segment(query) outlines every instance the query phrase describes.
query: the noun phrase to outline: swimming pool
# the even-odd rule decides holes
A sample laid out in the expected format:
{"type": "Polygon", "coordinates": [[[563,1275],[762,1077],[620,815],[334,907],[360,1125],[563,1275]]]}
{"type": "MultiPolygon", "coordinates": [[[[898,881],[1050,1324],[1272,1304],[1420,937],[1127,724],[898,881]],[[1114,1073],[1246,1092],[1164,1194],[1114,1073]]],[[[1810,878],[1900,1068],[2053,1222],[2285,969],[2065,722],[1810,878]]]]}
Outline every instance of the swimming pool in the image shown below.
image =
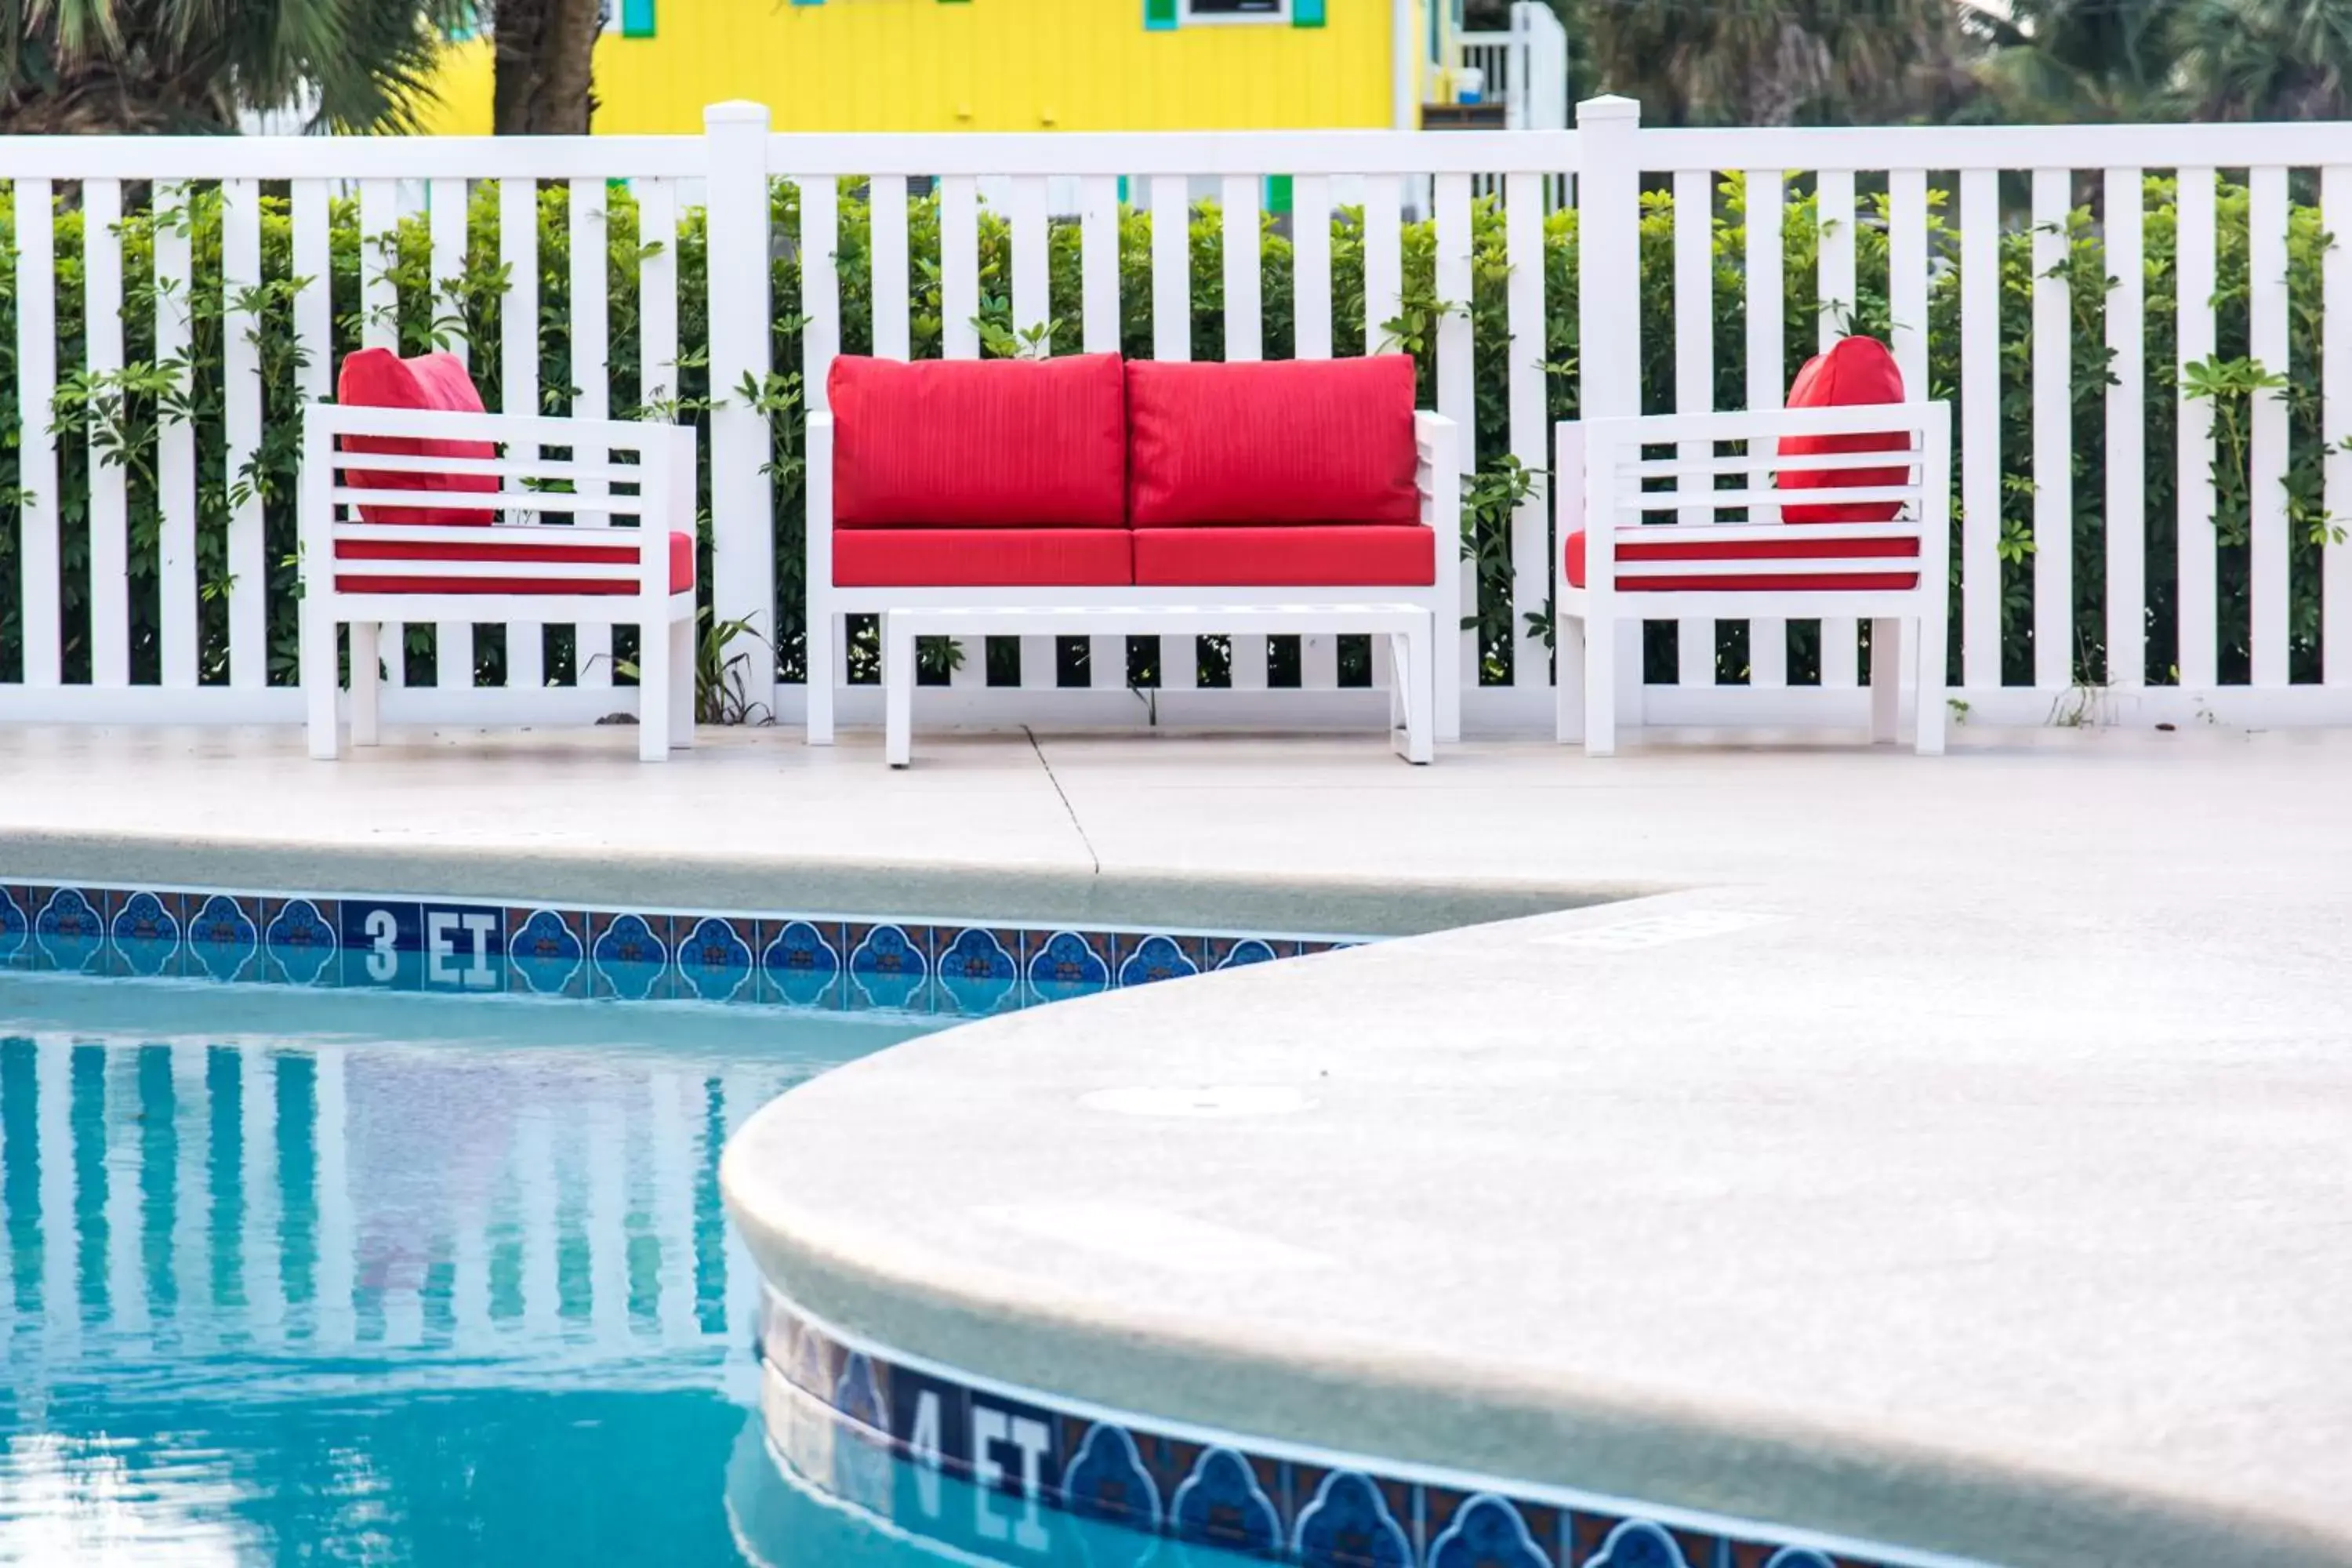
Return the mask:
{"type": "Polygon", "coordinates": [[[0,1310],[9,1375],[0,1395],[0,1562],[731,1563],[740,1560],[726,1500],[730,1458],[757,1398],[751,1340],[757,1278],[723,1221],[715,1172],[721,1142],[756,1106],[823,1068],[934,1026],[896,1014],[809,1016],[718,1007],[509,1005],[35,976],[0,973],[0,1215],[9,1267],[0,1310]]]}

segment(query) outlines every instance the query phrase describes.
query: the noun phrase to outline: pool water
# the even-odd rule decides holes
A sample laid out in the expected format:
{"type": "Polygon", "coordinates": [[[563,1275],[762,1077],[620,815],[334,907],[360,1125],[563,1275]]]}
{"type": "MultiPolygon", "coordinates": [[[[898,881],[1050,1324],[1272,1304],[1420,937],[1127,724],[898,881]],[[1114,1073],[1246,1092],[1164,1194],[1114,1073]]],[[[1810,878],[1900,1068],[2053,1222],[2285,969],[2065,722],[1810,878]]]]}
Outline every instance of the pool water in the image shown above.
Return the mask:
{"type": "Polygon", "coordinates": [[[7,1267],[0,1304],[8,1375],[0,1394],[0,1563],[738,1563],[756,1526],[759,1560],[808,1563],[937,1561],[937,1550],[797,1491],[773,1464],[759,1433],[755,1272],[724,1222],[716,1174],[721,1142],[759,1105],[818,1071],[929,1026],[913,1020],[667,1005],[473,1002],[0,975],[0,1215],[7,1267]]]}

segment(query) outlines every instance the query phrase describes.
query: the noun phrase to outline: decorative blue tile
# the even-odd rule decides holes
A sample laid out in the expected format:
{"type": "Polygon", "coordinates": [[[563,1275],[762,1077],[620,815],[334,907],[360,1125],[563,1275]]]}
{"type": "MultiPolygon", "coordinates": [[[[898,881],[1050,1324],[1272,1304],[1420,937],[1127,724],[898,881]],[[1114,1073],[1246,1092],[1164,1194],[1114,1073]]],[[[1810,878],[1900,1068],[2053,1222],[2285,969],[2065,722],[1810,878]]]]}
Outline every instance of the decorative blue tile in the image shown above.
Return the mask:
{"type": "Polygon", "coordinates": [[[663,932],[656,927],[669,924],[666,917],[624,912],[598,925],[591,951],[596,973],[610,994],[625,1000],[646,1000],[657,994],[668,966],[669,950],[663,932]]]}
{"type": "MultiPolygon", "coordinates": [[[[837,996],[836,985],[844,965],[838,929],[828,923],[823,927],[804,920],[776,922],[761,951],[761,962],[767,982],[781,1001],[796,1007],[817,1007],[830,1005],[837,996]]],[[[772,923],[762,921],[761,931],[769,932],[772,923]]]]}
{"type": "Polygon", "coordinates": [[[714,1002],[731,1000],[744,989],[753,972],[753,956],[750,945],[738,934],[736,925],[724,918],[713,916],[701,919],[677,939],[677,964],[689,994],[701,1000],[714,1002]]]}
{"type": "Polygon", "coordinates": [[[30,931],[30,920],[25,908],[10,889],[0,888],[0,962],[14,958],[25,946],[30,931]]]}
{"type": "Polygon", "coordinates": [[[1031,937],[1025,971],[1032,998],[1042,1003],[1063,1000],[1108,989],[1112,980],[1112,954],[1108,938],[1101,933],[1083,933],[1061,930],[1040,941],[1034,932],[1031,937]]]}
{"type": "Polygon", "coordinates": [[[1066,1507],[1074,1514],[1149,1531],[1159,1531],[1163,1512],[1159,1492],[1130,1433],[1118,1425],[1097,1422],[1088,1428],[1064,1476],[1062,1485],[1066,1507]]]}
{"type": "Polygon", "coordinates": [[[176,948],[181,938],[181,923],[176,911],[177,896],[168,898],[143,890],[118,896],[110,900],[116,910],[110,922],[110,935],[118,946],[137,943],[150,950],[159,947],[176,948]]]}
{"type": "Polygon", "coordinates": [[[1276,962],[1281,955],[1265,939],[1250,937],[1238,939],[1211,938],[1205,944],[1204,956],[1207,967],[1213,971],[1223,971],[1252,964],[1276,962]]]}
{"type": "Polygon", "coordinates": [[[1765,1568],[1835,1568],[1830,1558],[1812,1549],[1790,1546],[1780,1548],[1767,1562],[1765,1568]]]}
{"type": "Polygon", "coordinates": [[[940,949],[936,966],[942,1009],[966,1015],[984,1015],[1021,1005],[1021,965],[1017,955],[1020,939],[1018,931],[998,932],[978,927],[961,931],[940,949]]]}
{"type": "Polygon", "coordinates": [[[263,934],[271,960],[289,983],[311,985],[330,973],[340,949],[334,918],[316,901],[309,899],[293,899],[271,907],[263,934]]]}
{"type": "Polygon", "coordinates": [[[1676,1540],[1658,1524],[1640,1520],[1627,1520],[1617,1524],[1608,1534],[1599,1553],[1588,1559],[1587,1568],[1692,1568],[1676,1540]]]}
{"type": "Polygon", "coordinates": [[[1517,1505],[1495,1493],[1484,1493],[1471,1499],[1454,1512],[1450,1523],[1431,1545],[1425,1568],[1551,1568],[1552,1559],[1539,1544],[1517,1505]]]}
{"type": "Polygon", "coordinates": [[[1169,1508],[1173,1534],[1182,1541],[1261,1556],[1274,1555],[1283,1548],[1277,1509],[1242,1455],[1230,1447],[1217,1447],[1203,1450],[1188,1478],[1177,1489],[1169,1508]]]}
{"type": "Polygon", "coordinates": [[[1193,975],[1200,972],[1197,947],[1191,940],[1156,934],[1138,936],[1123,934],[1118,938],[1119,964],[1118,970],[1118,984],[1124,988],[1154,982],[1193,975]]]}
{"type": "Polygon", "coordinates": [[[1290,1546],[1296,1560],[1310,1568],[1412,1568],[1413,1553],[1411,1540],[1372,1478],[1360,1471],[1341,1470],[1326,1475],[1313,1500],[1300,1512],[1290,1546]]]}
{"type": "Polygon", "coordinates": [[[890,1430],[889,1410],[872,1360],[865,1354],[853,1352],[846,1355],[840,1373],[834,1382],[829,1402],[835,1410],[883,1434],[890,1430]]]}
{"type": "Polygon", "coordinates": [[[543,997],[582,994],[586,950],[583,916],[542,909],[527,912],[509,910],[508,964],[523,990],[543,997]]]}
{"type": "Polygon", "coordinates": [[[873,926],[851,926],[847,933],[852,944],[848,968],[853,984],[871,1006],[905,1011],[916,1006],[929,973],[928,946],[929,928],[885,924],[873,926]]]}
{"type": "Polygon", "coordinates": [[[241,978],[259,945],[259,932],[252,915],[238,900],[224,894],[209,895],[189,915],[186,926],[187,946],[202,973],[223,983],[241,978]]]}
{"type": "Polygon", "coordinates": [[[48,963],[62,972],[79,973],[88,970],[104,946],[104,922],[97,905],[81,889],[58,888],[50,891],[33,921],[34,941],[48,963]]]}

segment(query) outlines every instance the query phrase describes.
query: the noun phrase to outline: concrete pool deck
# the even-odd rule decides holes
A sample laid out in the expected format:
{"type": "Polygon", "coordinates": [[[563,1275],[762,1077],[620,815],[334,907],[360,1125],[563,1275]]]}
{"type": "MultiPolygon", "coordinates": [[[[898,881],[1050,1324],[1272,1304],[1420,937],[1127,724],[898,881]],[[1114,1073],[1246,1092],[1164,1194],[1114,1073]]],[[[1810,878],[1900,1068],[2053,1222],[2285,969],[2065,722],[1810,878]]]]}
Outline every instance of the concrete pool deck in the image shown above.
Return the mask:
{"type": "Polygon", "coordinates": [[[1651,896],[1068,1003],[918,1040],[825,1076],[761,1113],[730,1154],[730,1194],[756,1251],[806,1308],[871,1338],[976,1373],[1171,1419],[2016,1563],[2352,1563],[2352,735],[2215,731],[1988,733],[1962,729],[1945,760],[1818,745],[1643,748],[1604,763],[1541,745],[1465,745],[1412,771],[1368,738],[939,739],[897,776],[868,738],[813,753],[788,733],[725,735],[665,770],[630,763],[627,733],[406,738],[334,765],[307,763],[294,732],[0,731],[0,850],[10,874],[382,887],[572,897],[591,885],[697,889],[696,904],[815,888],[881,910],[1060,915],[1159,899],[1210,925],[1324,911],[1374,930],[1419,931],[1612,894],[1651,896]],[[1260,1115],[1152,1115],[1150,1090],[1259,1090],[1260,1115]],[[1152,1260],[1119,1237],[1156,1230],[1181,1238],[1152,1260]]]}

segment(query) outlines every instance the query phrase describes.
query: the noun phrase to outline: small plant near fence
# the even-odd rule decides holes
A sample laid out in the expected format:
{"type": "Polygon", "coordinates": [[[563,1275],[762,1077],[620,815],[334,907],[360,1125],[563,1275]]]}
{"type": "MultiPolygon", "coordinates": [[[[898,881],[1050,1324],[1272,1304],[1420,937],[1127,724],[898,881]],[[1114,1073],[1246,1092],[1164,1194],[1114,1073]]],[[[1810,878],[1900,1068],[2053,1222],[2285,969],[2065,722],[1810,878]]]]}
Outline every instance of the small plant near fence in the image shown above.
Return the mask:
{"type": "MultiPolygon", "coordinates": [[[[257,495],[265,510],[271,682],[292,682],[298,585],[293,512],[301,361],[292,317],[301,289],[329,289],[338,355],[361,344],[360,236],[354,204],[333,206],[330,277],[297,279],[284,195],[263,195],[263,285],[231,301],[223,298],[218,191],[200,185],[182,208],[158,213],[136,189],[122,226],[125,368],[98,376],[82,371],[82,214],[68,205],[57,217],[59,501],[67,680],[89,679],[89,479],[91,458],[122,466],[130,499],[131,679],[156,679],[158,658],[158,430],[178,423],[194,430],[201,680],[226,679],[228,520],[233,494],[257,495]],[[222,353],[234,307],[250,321],[264,372],[264,440],[253,462],[226,472],[222,353]],[[189,234],[195,274],[184,299],[157,297],[152,258],[159,226],[189,234]],[[192,347],[183,359],[155,356],[157,310],[186,310],[192,347]]],[[[1507,456],[1507,381],[1514,354],[1543,363],[1552,419],[1578,413],[1577,216],[1564,209],[1544,220],[1545,340],[1517,344],[1507,331],[1509,263],[1500,206],[1482,199],[1473,212],[1473,286],[1467,300],[1437,297],[1432,224],[1404,226],[1402,309],[1370,339],[1421,360],[1424,405],[1433,400],[1433,338],[1442,317],[1467,311],[1475,346],[1475,468],[1465,486],[1465,553],[1475,568],[1483,679],[1508,680],[1514,651],[1509,520],[1540,478],[1507,456]]],[[[2290,423],[2291,674],[2301,680],[2316,673],[2319,551],[2342,530],[2321,504],[2324,434],[2315,376],[2323,324],[2315,303],[2326,237],[2315,205],[2294,205],[2289,232],[2292,376],[2248,358],[2248,192],[2225,183],[2219,198],[2217,353],[2186,384],[2215,406],[2222,680],[2244,680],[2249,664],[2245,411],[2254,397],[2284,397],[2290,423]]],[[[681,213],[677,243],[679,350],[670,395],[645,405],[637,341],[639,241],[634,201],[614,187],[607,228],[610,405],[617,416],[682,419],[703,426],[703,581],[709,582],[708,419],[715,396],[740,399],[770,421],[777,586],[775,657],[785,679],[801,679],[803,414],[797,189],[774,184],[773,363],[765,384],[715,389],[709,384],[704,215],[681,213]]],[[[2063,268],[2071,285],[2074,631],[2078,679],[2113,680],[2105,658],[2103,572],[2106,260],[2092,212],[2071,214],[2063,268]]],[[[2175,666],[2176,289],[2173,183],[2148,179],[2145,226],[2147,675],[2162,681],[2175,666]]],[[[425,218],[404,219],[389,250],[399,301],[390,321],[404,353],[464,346],[489,406],[502,405],[501,315],[509,279],[499,258],[497,192],[486,181],[473,193],[463,271],[433,278],[425,218]]],[[[2032,234],[2017,226],[2000,239],[2002,626],[2005,677],[2029,679],[2032,652],[2032,234]]],[[[985,209],[980,219],[981,342],[989,355],[1076,353],[1080,250],[1077,224],[1055,221],[1049,235],[1051,317],[1041,323],[1012,321],[1010,226],[985,209]]],[[[0,195],[0,681],[21,679],[15,234],[12,196],[0,195]]],[[[1645,409],[1675,406],[1673,202],[1658,191],[1643,200],[1642,386],[1645,409]]],[[[1745,403],[1745,192],[1734,177],[1714,193],[1715,405],[1745,403]]],[[[539,202],[539,404],[562,413],[572,399],[567,205],[561,188],[545,188],[539,202]]],[[[1785,363],[1790,373],[1816,346],[1820,231],[1811,194],[1793,185],[1783,216],[1785,363]]],[[[1958,237],[1931,192],[1928,397],[1961,395],[1958,237]]],[[[843,351],[870,348],[873,278],[863,188],[844,183],[837,242],[843,351]]],[[[1204,360],[1223,354],[1222,226],[1213,205],[1189,214],[1192,353],[1204,360]]],[[[910,324],[918,357],[940,353],[943,326],[937,201],[908,204],[910,324]]],[[[1120,216],[1121,349],[1138,358],[1152,353],[1151,213],[1129,209],[1120,216]]],[[[1857,295],[1841,326],[1888,332],[1886,200],[1865,186],[1855,236],[1857,295]]],[[[1343,209],[1331,224],[1333,353],[1365,352],[1361,216],[1343,209]]],[[[1276,359],[1293,352],[1293,252],[1283,221],[1269,217],[1262,246],[1263,353],[1276,359]]],[[[478,682],[504,683],[505,629],[483,626],[475,640],[478,682]]],[[[1719,679],[1745,679],[1746,628],[1725,623],[1716,650],[1719,679]]],[[[557,679],[573,668],[568,633],[550,627],[545,666],[557,679]]],[[[1650,678],[1673,678],[1672,626],[1651,635],[1650,678]]],[[[1817,668],[1811,628],[1792,628],[1792,679],[1817,668]]],[[[433,628],[407,628],[411,673],[427,677],[433,628]]],[[[1363,678],[1365,650],[1344,647],[1343,679],[1363,678]]],[[[871,675],[869,645],[853,648],[853,677],[871,675]]],[[[616,669],[633,655],[631,634],[616,635],[616,669]]],[[[736,647],[720,669],[768,652],[736,647]]],[[[929,648],[926,664],[943,676],[947,650],[929,648]]]]}

